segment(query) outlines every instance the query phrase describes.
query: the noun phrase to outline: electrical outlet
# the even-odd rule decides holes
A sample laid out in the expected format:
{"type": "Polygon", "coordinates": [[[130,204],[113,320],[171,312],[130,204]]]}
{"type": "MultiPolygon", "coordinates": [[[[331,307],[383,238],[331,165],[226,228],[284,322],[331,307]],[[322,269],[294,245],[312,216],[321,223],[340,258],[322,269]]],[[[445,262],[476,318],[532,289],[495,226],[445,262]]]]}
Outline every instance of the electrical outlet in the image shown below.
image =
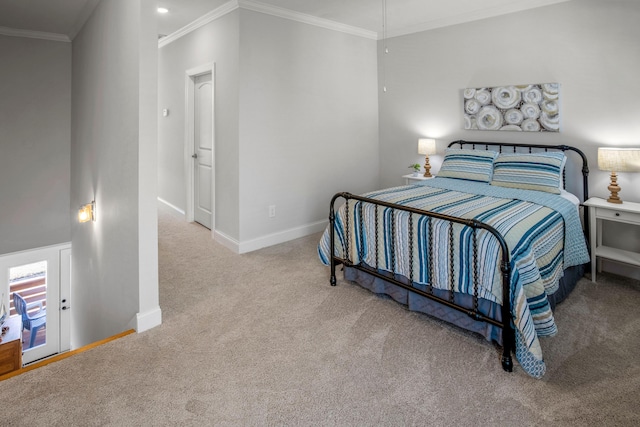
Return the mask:
{"type": "Polygon", "coordinates": [[[274,205],[270,205],[268,208],[268,214],[269,218],[274,218],[276,215],[276,206],[274,205]]]}

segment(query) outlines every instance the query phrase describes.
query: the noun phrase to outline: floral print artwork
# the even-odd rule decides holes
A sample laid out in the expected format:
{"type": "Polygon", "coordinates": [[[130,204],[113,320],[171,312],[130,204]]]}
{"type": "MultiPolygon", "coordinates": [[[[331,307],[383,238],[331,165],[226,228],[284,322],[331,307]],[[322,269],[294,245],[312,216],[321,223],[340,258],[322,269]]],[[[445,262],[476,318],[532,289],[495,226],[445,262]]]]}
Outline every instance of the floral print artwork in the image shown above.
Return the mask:
{"type": "Polygon", "coordinates": [[[464,128],[468,130],[500,130],[542,132],[559,132],[559,83],[546,83],[544,84],[516,85],[491,88],[469,88],[464,90],[464,128]]]}

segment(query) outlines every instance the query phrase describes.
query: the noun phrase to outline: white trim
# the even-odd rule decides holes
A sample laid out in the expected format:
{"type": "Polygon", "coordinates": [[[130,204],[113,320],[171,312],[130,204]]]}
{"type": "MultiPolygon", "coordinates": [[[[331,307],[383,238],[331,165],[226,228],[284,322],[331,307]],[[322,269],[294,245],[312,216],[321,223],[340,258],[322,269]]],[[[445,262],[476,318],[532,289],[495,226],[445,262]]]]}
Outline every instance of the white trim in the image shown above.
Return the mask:
{"type": "Polygon", "coordinates": [[[0,35],[15,37],[21,37],[39,39],[61,42],[71,42],[69,36],[62,34],[45,32],[28,30],[10,28],[0,26],[0,35]]]}
{"type": "Polygon", "coordinates": [[[214,229],[213,234],[214,240],[235,253],[239,253],[239,242],[227,235],[219,231],[215,230],[214,229]]]}
{"type": "Polygon", "coordinates": [[[185,73],[185,128],[184,151],[184,161],[186,177],[186,206],[185,219],[189,222],[194,222],[194,162],[192,156],[194,152],[194,101],[195,77],[204,74],[211,73],[212,81],[212,122],[213,126],[212,133],[212,157],[211,184],[212,222],[211,229],[213,238],[213,231],[215,227],[215,117],[215,63],[211,62],[186,70],[185,73]]]}
{"type": "Polygon", "coordinates": [[[59,351],[63,352],[71,350],[71,314],[69,308],[72,308],[71,293],[71,246],[69,243],[69,247],[60,249],[60,283],[60,288],[59,299],[60,303],[59,332],[59,351]],[[68,309],[63,310],[63,299],[66,300],[65,305],[68,309]]]}
{"type": "Polygon", "coordinates": [[[158,47],[161,48],[174,41],[209,23],[214,21],[236,10],[239,6],[237,0],[232,0],[228,2],[197,19],[171,34],[164,37],[158,41],[158,47]]]}
{"type": "MultiPolygon", "coordinates": [[[[572,0],[528,0],[530,1],[514,2],[490,8],[484,8],[480,10],[472,11],[415,25],[395,30],[391,29],[386,31],[387,38],[397,37],[444,27],[466,23],[513,13],[545,6],[566,2],[572,0]]],[[[378,41],[383,39],[382,31],[377,34],[378,41]]]]}
{"type": "Polygon", "coordinates": [[[157,200],[161,203],[174,210],[178,213],[184,216],[186,215],[185,211],[172,204],[165,200],[159,197],[157,197],[157,200]]]}
{"type": "Polygon", "coordinates": [[[57,296],[60,301],[60,353],[71,350],[71,314],[68,309],[64,310],[62,309],[63,305],[62,299],[66,300],[65,304],[67,308],[72,308],[71,293],[71,245],[68,246],[70,247],[60,250],[60,295],[57,296]]]}
{"type": "Polygon", "coordinates": [[[329,221],[325,220],[317,222],[271,234],[240,243],[238,253],[242,254],[260,249],[266,247],[275,245],[323,231],[326,227],[329,221]]]}
{"type": "Polygon", "coordinates": [[[307,24],[331,30],[349,34],[369,39],[376,40],[378,35],[376,32],[349,25],[303,13],[263,3],[253,0],[238,0],[240,8],[249,10],[307,24]]]}
{"type": "Polygon", "coordinates": [[[219,231],[214,231],[214,240],[237,254],[242,254],[263,248],[287,242],[299,238],[323,231],[327,226],[329,220],[322,220],[310,224],[281,231],[281,232],[274,233],[244,242],[240,242],[219,231]]]}
{"type": "Polygon", "coordinates": [[[135,328],[138,333],[144,332],[157,326],[161,325],[162,321],[162,313],[159,305],[153,309],[144,313],[136,313],[136,323],[135,328]]]}
{"type": "MultiPolygon", "coordinates": [[[[377,32],[329,20],[252,0],[232,0],[206,14],[180,29],[158,41],[159,48],[164,46],[217,19],[239,8],[250,10],[332,30],[379,41],[383,38],[382,32],[377,32]]],[[[565,2],[572,0],[529,0],[531,1],[498,6],[461,14],[399,29],[386,31],[386,37],[391,38],[474,21],[522,11],[565,2]]]]}
{"type": "Polygon", "coordinates": [[[242,254],[297,239],[307,236],[314,233],[318,233],[322,231],[326,228],[329,221],[325,220],[314,222],[313,223],[281,231],[244,242],[239,242],[235,239],[217,230],[214,233],[214,240],[223,246],[238,254],[242,254]]]}
{"type": "Polygon", "coordinates": [[[4,302],[8,308],[10,287],[8,270],[13,267],[40,261],[47,261],[46,273],[47,277],[47,285],[46,300],[49,311],[47,315],[46,338],[45,344],[23,351],[23,366],[36,360],[56,354],[61,351],[61,338],[65,341],[64,345],[68,347],[67,341],[70,336],[67,330],[63,335],[60,330],[61,325],[70,326],[70,322],[61,322],[61,311],[60,294],[61,290],[71,288],[69,283],[61,283],[61,280],[70,280],[70,274],[69,264],[71,248],[71,242],[19,251],[0,256],[0,293],[4,293],[4,302]]]}
{"type": "Polygon", "coordinates": [[[186,74],[191,77],[195,77],[201,75],[206,74],[210,72],[213,74],[215,66],[215,62],[210,62],[187,70],[186,69],[186,74]]]}
{"type": "MultiPolygon", "coordinates": [[[[63,243],[57,244],[47,246],[23,250],[4,254],[0,254],[0,261],[2,258],[15,257],[26,255],[27,259],[31,256],[30,255],[38,252],[45,253],[51,250],[58,250],[60,251],[71,248],[71,242],[67,242],[63,243]]],[[[43,255],[37,255],[38,257],[43,255]]]]}
{"type": "Polygon", "coordinates": [[[194,221],[193,199],[194,185],[194,166],[192,157],[194,146],[194,108],[193,103],[195,82],[187,70],[185,74],[185,134],[183,152],[184,150],[184,164],[186,188],[186,201],[185,218],[189,223],[194,221]]]}
{"type": "Polygon", "coordinates": [[[295,11],[266,4],[252,0],[231,0],[171,34],[164,37],[158,41],[158,47],[161,48],[203,26],[230,13],[239,8],[253,11],[307,24],[360,37],[374,40],[378,39],[378,35],[375,31],[371,31],[357,27],[344,24],[295,11]]]}

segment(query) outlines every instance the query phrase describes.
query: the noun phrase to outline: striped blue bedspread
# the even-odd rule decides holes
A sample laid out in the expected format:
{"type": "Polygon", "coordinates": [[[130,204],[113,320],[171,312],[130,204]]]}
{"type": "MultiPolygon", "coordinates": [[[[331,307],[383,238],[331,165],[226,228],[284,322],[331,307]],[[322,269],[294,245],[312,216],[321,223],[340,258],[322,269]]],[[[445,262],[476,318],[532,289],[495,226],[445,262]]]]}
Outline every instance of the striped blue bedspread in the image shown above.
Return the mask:
{"type": "MultiPolygon", "coordinates": [[[[556,335],[557,329],[547,295],[556,291],[565,268],[586,263],[589,257],[577,209],[572,203],[557,195],[535,191],[519,190],[480,183],[444,178],[436,178],[420,184],[393,188],[368,193],[363,196],[393,203],[467,219],[474,218],[492,226],[503,236],[511,253],[511,297],[512,317],[516,338],[516,358],[525,371],[535,378],[541,378],[546,370],[538,337],[556,335]]],[[[360,255],[366,264],[412,278],[415,283],[448,289],[450,281],[449,258],[449,222],[396,210],[392,221],[390,209],[362,203],[362,216],[358,212],[360,202],[352,200],[349,204],[350,227],[349,246],[350,258],[353,263],[360,263],[360,255]],[[429,244],[429,221],[432,221],[433,262],[429,262],[426,249],[429,244]],[[411,264],[409,249],[409,218],[412,214],[413,251],[411,264]],[[378,249],[375,248],[375,215],[378,215],[378,249]],[[361,216],[363,225],[363,234],[355,232],[361,216]],[[435,266],[433,272],[428,270],[430,264],[435,266]],[[391,244],[396,248],[391,257],[391,244]],[[391,223],[395,231],[391,233],[391,223]]],[[[502,300],[502,284],[499,265],[501,259],[500,246],[489,232],[478,229],[477,234],[477,248],[480,261],[477,273],[479,285],[478,296],[500,304],[502,300]]],[[[473,294],[472,229],[460,224],[454,224],[454,288],[456,292],[473,294]]],[[[346,236],[344,222],[345,208],[344,204],[337,213],[335,230],[336,256],[344,257],[346,236]]],[[[319,257],[324,264],[329,264],[330,238],[328,228],[323,235],[318,247],[319,257]]]]}

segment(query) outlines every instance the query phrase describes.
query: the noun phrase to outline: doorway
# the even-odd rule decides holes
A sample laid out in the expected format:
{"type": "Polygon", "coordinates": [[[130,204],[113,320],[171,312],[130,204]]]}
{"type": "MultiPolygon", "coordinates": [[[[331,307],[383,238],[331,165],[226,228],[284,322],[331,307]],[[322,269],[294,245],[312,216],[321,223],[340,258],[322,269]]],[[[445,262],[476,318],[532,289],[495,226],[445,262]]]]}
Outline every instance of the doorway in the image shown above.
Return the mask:
{"type": "Polygon", "coordinates": [[[17,317],[22,320],[14,323],[21,326],[23,356],[22,361],[26,364],[70,349],[70,316],[69,312],[70,278],[70,244],[41,248],[0,256],[0,287],[2,295],[2,301],[7,308],[10,317],[17,317]]]}
{"type": "Polygon", "coordinates": [[[214,64],[210,64],[189,70],[186,73],[186,121],[185,156],[188,186],[187,191],[187,220],[197,222],[213,231],[215,224],[215,154],[214,105],[214,64]]]}

